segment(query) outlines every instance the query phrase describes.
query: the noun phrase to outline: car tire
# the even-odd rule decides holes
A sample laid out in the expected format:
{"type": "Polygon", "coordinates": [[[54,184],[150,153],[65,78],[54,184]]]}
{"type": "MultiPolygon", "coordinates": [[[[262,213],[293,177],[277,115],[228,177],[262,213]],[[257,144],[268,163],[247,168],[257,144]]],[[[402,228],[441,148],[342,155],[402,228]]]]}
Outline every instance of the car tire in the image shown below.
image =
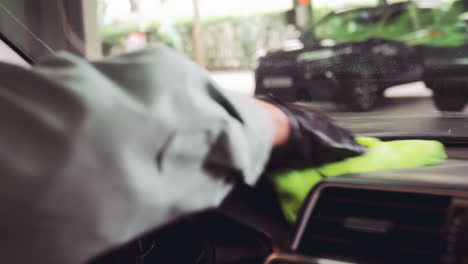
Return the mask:
{"type": "Polygon", "coordinates": [[[354,111],[368,111],[373,109],[377,104],[380,100],[383,94],[379,85],[376,79],[371,76],[366,76],[362,75],[359,79],[350,80],[343,83],[343,87],[344,91],[342,100],[347,110],[354,111]]]}
{"type": "Polygon", "coordinates": [[[450,112],[458,112],[463,111],[468,101],[467,91],[466,93],[463,89],[468,89],[468,85],[465,86],[461,84],[446,84],[444,85],[440,83],[434,83],[432,88],[433,92],[432,100],[435,106],[439,111],[450,112]]]}

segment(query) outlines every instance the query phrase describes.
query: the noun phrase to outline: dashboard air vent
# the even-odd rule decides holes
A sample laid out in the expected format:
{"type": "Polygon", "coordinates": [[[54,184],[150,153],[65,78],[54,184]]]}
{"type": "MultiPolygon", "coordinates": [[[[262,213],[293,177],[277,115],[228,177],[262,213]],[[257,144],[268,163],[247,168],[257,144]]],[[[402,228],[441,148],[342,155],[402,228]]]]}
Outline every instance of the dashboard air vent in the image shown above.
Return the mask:
{"type": "Polygon", "coordinates": [[[440,263],[443,252],[444,232],[446,219],[450,204],[451,198],[446,196],[419,194],[334,187],[323,189],[310,218],[298,249],[301,253],[314,256],[363,263],[440,263]]]}

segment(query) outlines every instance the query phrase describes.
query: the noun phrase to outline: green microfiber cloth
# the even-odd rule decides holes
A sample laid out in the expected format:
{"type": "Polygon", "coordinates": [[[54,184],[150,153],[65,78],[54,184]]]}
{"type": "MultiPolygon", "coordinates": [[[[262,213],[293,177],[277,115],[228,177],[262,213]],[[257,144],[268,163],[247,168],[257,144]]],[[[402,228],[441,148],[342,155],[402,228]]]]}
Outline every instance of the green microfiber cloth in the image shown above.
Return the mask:
{"type": "Polygon", "coordinates": [[[325,177],[330,177],[353,173],[358,173],[396,169],[414,168],[440,164],[446,160],[447,156],[443,144],[437,141],[421,140],[404,140],[383,142],[375,138],[355,138],[358,143],[368,147],[369,149],[365,154],[338,162],[327,164],[321,167],[301,170],[290,170],[276,173],[272,175],[272,180],[279,195],[280,204],[283,212],[287,220],[292,223],[296,222],[297,215],[310,190],[325,177]]]}

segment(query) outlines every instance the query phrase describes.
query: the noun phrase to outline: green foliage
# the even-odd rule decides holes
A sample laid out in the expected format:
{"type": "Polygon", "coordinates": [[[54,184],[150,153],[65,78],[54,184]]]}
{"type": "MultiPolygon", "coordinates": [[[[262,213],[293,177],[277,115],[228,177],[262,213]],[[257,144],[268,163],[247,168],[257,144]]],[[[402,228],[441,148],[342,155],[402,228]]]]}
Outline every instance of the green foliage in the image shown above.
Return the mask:
{"type": "Polygon", "coordinates": [[[128,25],[124,26],[108,26],[101,29],[101,36],[103,52],[106,55],[108,55],[113,47],[121,45],[120,41],[126,37],[130,34],[134,32],[138,32],[138,26],[136,25],[128,25]]]}
{"type": "Polygon", "coordinates": [[[454,0],[446,11],[435,9],[420,8],[416,5],[410,5],[406,11],[394,15],[392,19],[386,18],[384,16],[371,23],[362,23],[359,18],[359,9],[349,11],[329,16],[312,26],[315,33],[314,37],[318,39],[332,39],[339,43],[354,41],[364,41],[373,38],[379,38],[403,41],[412,45],[455,46],[461,45],[467,41],[466,33],[463,30],[463,25],[460,26],[459,15],[465,11],[462,0],[454,0]]]}
{"type": "MultiPolygon", "coordinates": [[[[280,48],[286,37],[286,26],[282,12],[271,12],[266,13],[242,16],[235,16],[215,17],[202,21],[203,38],[208,69],[238,68],[247,69],[253,67],[254,63],[255,54],[257,50],[270,50],[280,48]]],[[[194,56],[192,37],[192,33],[193,25],[191,20],[181,20],[169,25],[162,25],[155,23],[146,27],[145,32],[149,41],[152,42],[156,41],[161,42],[193,58],[194,56]]],[[[101,30],[104,54],[108,55],[113,47],[121,45],[121,40],[127,37],[130,33],[139,31],[138,25],[127,25],[122,27],[108,26],[101,30]]]]}
{"type": "Polygon", "coordinates": [[[116,27],[112,26],[104,27],[101,32],[101,35],[103,43],[116,44],[123,38],[134,32],[138,32],[138,26],[136,25],[125,25],[127,26],[122,26],[116,27]]]}

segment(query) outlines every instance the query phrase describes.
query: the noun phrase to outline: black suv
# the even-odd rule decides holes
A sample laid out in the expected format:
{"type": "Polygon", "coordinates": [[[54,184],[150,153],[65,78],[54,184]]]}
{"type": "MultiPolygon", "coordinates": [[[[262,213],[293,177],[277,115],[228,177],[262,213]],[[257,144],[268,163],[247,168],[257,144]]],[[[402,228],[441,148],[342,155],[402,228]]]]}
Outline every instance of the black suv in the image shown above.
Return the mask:
{"type": "Polygon", "coordinates": [[[431,6],[419,6],[415,3],[410,1],[388,5],[384,5],[371,8],[362,8],[332,13],[316,24],[312,33],[308,33],[310,41],[303,41],[308,38],[302,38],[305,48],[298,50],[273,52],[260,59],[256,74],[256,89],[255,94],[258,96],[270,94],[287,101],[332,101],[353,111],[364,111],[372,109],[383,95],[383,91],[390,86],[418,81],[422,79],[423,67],[418,46],[408,44],[407,38],[419,30],[434,24],[436,15],[439,9],[431,6]]]}
{"type": "Polygon", "coordinates": [[[462,111],[468,101],[468,11],[468,2],[457,0],[451,6],[441,19],[439,23],[423,32],[426,36],[432,35],[432,37],[421,38],[418,44],[422,45],[424,72],[423,79],[427,87],[433,90],[433,100],[436,107],[442,111],[462,111]]]}

